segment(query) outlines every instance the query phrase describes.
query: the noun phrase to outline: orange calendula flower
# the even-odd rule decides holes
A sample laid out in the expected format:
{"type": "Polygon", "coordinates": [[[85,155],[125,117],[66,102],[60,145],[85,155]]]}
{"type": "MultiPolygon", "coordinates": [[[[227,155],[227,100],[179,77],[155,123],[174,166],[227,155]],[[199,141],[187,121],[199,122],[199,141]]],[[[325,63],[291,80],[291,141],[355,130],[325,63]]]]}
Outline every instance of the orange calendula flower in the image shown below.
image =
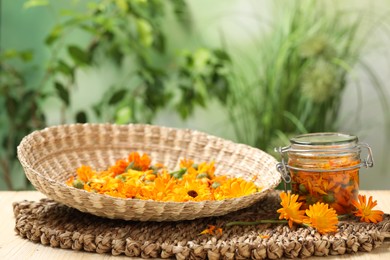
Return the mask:
{"type": "Polygon", "coordinates": [[[181,159],[180,162],[179,166],[181,167],[179,168],[188,168],[186,169],[193,167],[194,163],[194,161],[189,159],[181,159]]]}
{"type": "Polygon", "coordinates": [[[249,195],[255,193],[258,189],[258,188],[254,183],[245,181],[244,179],[240,178],[231,178],[233,179],[229,179],[214,190],[214,195],[217,200],[221,200],[230,198],[234,198],[249,195]]]}
{"type": "Polygon", "coordinates": [[[72,186],[74,181],[74,176],[71,176],[66,182],[66,183],[68,186],[72,186]]]}
{"type": "Polygon", "coordinates": [[[198,234],[201,235],[205,234],[216,235],[222,235],[223,231],[222,228],[217,228],[216,226],[212,225],[208,225],[208,228],[204,230],[200,233],[198,234]]]}
{"type": "Polygon", "coordinates": [[[124,173],[124,172],[128,165],[128,162],[125,160],[121,159],[116,161],[115,165],[111,166],[109,169],[109,171],[113,173],[114,175],[115,176],[119,174],[124,173]]]}
{"type": "Polygon", "coordinates": [[[146,186],[146,185],[141,186],[140,192],[136,196],[137,198],[144,199],[151,199],[157,201],[166,201],[173,200],[175,199],[175,195],[173,193],[173,189],[176,183],[176,180],[167,173],[165,172],[160,173],[151,184],[146,186]]]}
{"type": "Polygon", "coordinates": [[[261,189],[253,183],[239,178],[229,178],[223,175],[217,176],[214,175],[215,167],[214,162],[202,162],[196,165],[192,159],[184,159],[180,161],[180,169],[171,173],[162,163],[151,164],[151,158],[146,154],[141,155],[137,152],[131,152],[127,159],[120,159],[116,161],[114,165],[108,166],[105,170],[99,171],[93,169],[89,166],[81,166],[76,170],[77,176],[71,176],[65,183],[69,186],[91,192],[108,195],[114,197],[161,201],[175,201],[177,202],[215,200],[214,192],[219,187],[225,185],[221,190],[222,191],[218,199],[232,198],[251,194],[261,189]]]}
{"type": "Polygon", "coordinates": [[[377,204],[377,203],[376,199],[375,201],[372,200],[372,196],[370,196],[368,201],[368,203],[365,195],[358,195],[358,200],[360,201],[353,200],[352,203],[356,208],[356,210],[354,213],[355,216],[361,217],[360,220],[368,223],[372,222],[373,223],[377,223],[383,220],[383,216],[384,212],[379,210],[372,210],[377,204]]]}
{"type": "Polygon", "coordinates": [[[176,186],[174,190],[175,196],[175,201],[194,201],[213,200],[213,195],[210,190],[208,186],[208,185],[205,184],[196,180],[197,179],[193,180],[186,179],[178,183],[179,185],[176,186]]]}
{"type": "Polygon", "coordinates": [[[205,162],[203,162],[198,165],[198,173],[200,174],[204,173],[205,175],[206,173],[209,178],[214,178],[214,174],[215,170],[214,162],[209,163],[205,162]]]}
{"type": "Polygon", "coordinates": [[[78,167],[77,172],[78,179],[84,182],[88,182],[92,177],[94,174],[94,173],[91,168],[91,167],[82,165],[79,169],[78,167]]]}
{"type": "Polygon", "coordinates": [[[333,208],[329,208],[328,204],[321,203],[317,203],[313,205],[310,205],[308,210],[306,210],[306,214],[308,217],[303,222],[308,225],[311,226],[316,229],[319,233],[323,234],[337,231],[337,228],[338,220],[336,212],[333,208]]]}
{"type": "Polygon", "coordinates": [[[149,169],[151,161],[150,157],[146,154],[143,154],[142,156],[137,152],[131,152],[128,158],[129,163],[132,164],[132,167],[130,168],[138,170],[145,171],[148,169],[149,169]]]}
{"type": "Polygon", "coordinates": [[[305,212],[304,210],[300,210],[302,203],[298,202],[297,203],[298,197],[298,195],[292,194],[289,191],[288,193],[282,192],[280,195],[282,208],[281,208],[276,212],[280,213],[279,219],[284,219],[288,220],[289,227],[291,228],[294,222],[299,224],[302,223],[305,218],[305,212]]]}

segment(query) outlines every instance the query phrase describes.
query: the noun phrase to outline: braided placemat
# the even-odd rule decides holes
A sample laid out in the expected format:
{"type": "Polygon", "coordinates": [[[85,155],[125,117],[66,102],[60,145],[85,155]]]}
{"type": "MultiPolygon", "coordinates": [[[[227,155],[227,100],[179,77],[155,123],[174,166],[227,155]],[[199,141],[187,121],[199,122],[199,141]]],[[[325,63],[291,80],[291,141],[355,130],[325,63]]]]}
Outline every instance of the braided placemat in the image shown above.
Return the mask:
{"type": "Polygon", "coordinates": [[[339,255],[361,251],[369,252],[383,244],[386,238],[390,238],[390,215],[386,214],[383,221],[378,224],[369,224],[357,222],[352,219],[340,222],[338,233],[330,235],[321,235],[311,228],[300,228],[291,229],[286,225],[266,224],[251,226],[241,226],[223,227],[226,223],[239,220],[246,221],[252,221],[260,219],[276,219],[278,215],[276,211],[280,206],[279,194],[271,191],[264,200],[246,209],[223,216],[198,219],[190,221],[170,222],[144,222],[107,219],[88,214],[47,199],[43,199],[38,202],[27,201],[17,202],[13,204],[16,221],[15,230],[17,234],[32,241],[53,247],[116,255],[125,254],[126,256],[148,258],[208,259],[262,259],[266,258],[275,259],[283,257],[293,258],[300,257],[335,255],[339,255]],[[215,235],[199,234],[210,225],[223,228],[222,234],[216,233],[215,235]]]}

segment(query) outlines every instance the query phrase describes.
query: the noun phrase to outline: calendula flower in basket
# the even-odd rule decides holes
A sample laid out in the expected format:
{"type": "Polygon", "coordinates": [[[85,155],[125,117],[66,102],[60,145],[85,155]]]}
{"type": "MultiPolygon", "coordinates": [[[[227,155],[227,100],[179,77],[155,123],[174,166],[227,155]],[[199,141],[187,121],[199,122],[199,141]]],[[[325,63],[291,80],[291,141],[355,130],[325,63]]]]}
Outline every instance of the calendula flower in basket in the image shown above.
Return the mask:
{"type": "Polygon", "coordinates": [[[151,158],[146,154],[140,154],[137,152],[131,152],[127,159],[120,159],[103,171],[97,171],[88,166],[83,165],[76,169],[77,176],[70,177],[67,181],[67,185],[88,191],[122,198],[132,198],[146,200],[183,202],[188,201],[222,200],[244,196],[252,194],[261,190],[261,187],[256,186],[253,182],[245,180],[241,178],[230,177],[223,175],[215,175],[215,171],[216,167],[214,162],[201,162],[196,165],[192,159],[182,159],[179,165],[181,169],[171,172],[162,164],[152,164],[151,158]]]}

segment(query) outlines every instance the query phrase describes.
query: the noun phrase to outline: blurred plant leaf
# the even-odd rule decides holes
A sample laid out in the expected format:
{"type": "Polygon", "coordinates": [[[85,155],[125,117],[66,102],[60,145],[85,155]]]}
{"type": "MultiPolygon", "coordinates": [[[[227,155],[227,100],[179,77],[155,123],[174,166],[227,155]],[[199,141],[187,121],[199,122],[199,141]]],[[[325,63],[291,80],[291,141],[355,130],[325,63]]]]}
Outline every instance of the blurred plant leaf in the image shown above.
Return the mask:
{"type": "Polygon", "coordinates": [[[115,2],[119,9],[124,13],[126,13],[128,10],[128,5],[126,1],[127,0],[115,0],[115,2]]]}
{"type": "Polygon", "coordinates": [[[19,54],[21,54],[20,56],[23,61],[27,62],[32,60],[33,59],[33,55],[32,51],[28,50],[29,51],[23,51],[19,54]]]}
{"type": "Polygon", "coordinates": [[[17,101],[14,97],[10,96],[7,96],[6,99],[6,108],[8,115],[10,118],[14,118],[16,115],[17,101]]]}
{"type": "Polygon", "coordinates": [[[40,6],[45,6],[49,5],[49,0],[29,0],[24,3],[23,8],[27,9],[30,8],[40,6]]]}
{"type": "Polygon", "coordinates": [[[115,123],[118,124],[124,124],[129,123],[132,117],[132,112],[131,108],[126,106],[119,109],[118,110],[116,113],[115,118],[115,123]]]}
{"type": "Polygon", "coordinates": [[[79,113],[78,111],[76,115],[75,119],[76,117],[76,122],[79,123],[86,123],[88,121],[87,116],[87,114],[83,111],[79,111],[79,113]]]}
{"type": "Polygon", "coordinates": [[[69,92],[61,83],[57,82],[55,82],[55,86],[57,93],[57,94],[64,103],[67,106],[71,105],[70,104],[69,92]]]}
{"type": "Polygon", "coordinates": [[[48,36],[46,36],[45,43],[50,46],[51,45],[56,41],[57,41],[57,39],[61,37],[63,33],[63,26],[61,25],[56,25],[50,32],[48,36]]]}
{"type": "Polygon", "coordinates": [[[170,2],[173,6],[176,16],[179,20],[181,25],[187,29],[185,30],[191,30],[192,28],[192,23],[191,14],[188,8],[186,1],[182,0],[171,0],[170,2]]]}
{"type": "Polygon", "coordinates": [[[63,74],[65,76],[71,77],[73,80],[74,76],[74,73],[73,68],[69,66],[66,62],[62,60],[58,60],[57,70],[63,74]]]}
{"type": "Polygon", "coordinates": [[[0,55],[1,60],[2,59],[8,59],[19,58],[25,62],[27,62],[31,61],[33,57],[33,53],[32,50],[28,50],[20,51],[13,49],[9,49],[5,51],[0,55]]]}
{"type": "Polygon", "coordinates": [[[89,58],[87,53],[79,47],[74,45],[70,45],[69,47],[68,45],[68,52],[70,56],[76,64],[81,65],[87,65],[89,62],[89,58]]]}
{"type": "Polygon", "coordinates": [[[123,99],[126,95],[128,91],[125,89],[121,89],[117,90],[117,91],[113,93],[108,102],[109,105],[114,105],[118,103],[123,100],[123,99]]]}
{"type": "Polygon", "coordinates": [[[151,25],[147,20],[143,19],[137,19],[136,21],[137,29],[140,41],[143,45],[147,47],[151,46],[154,37],[153,36],[153,30],[151,25]]]}

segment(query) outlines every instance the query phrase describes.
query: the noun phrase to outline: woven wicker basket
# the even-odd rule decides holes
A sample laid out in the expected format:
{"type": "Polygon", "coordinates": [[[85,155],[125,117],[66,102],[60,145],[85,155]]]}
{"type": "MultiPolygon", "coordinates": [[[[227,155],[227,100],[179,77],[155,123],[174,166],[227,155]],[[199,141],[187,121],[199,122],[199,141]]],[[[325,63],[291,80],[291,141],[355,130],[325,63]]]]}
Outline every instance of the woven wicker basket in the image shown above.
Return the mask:
{"type": "Polygon", "coordinates": [[[144,221],[169,221],[188,220],[203,217],[222,215],[248,206],[263,198],[267,192],[277,186],[281,179],[275,167],[276,161],[273,157],[262,151],[246,145],[239,144],[200,132],[186,129],[177,129],[157,126],[133,124],[127,125],[97,124],[74,124],[51,127],[37,131],[25,137],[18,147],[18,157],[25,171],[27,177],[36,188],[49,197],[70,207],[102,217],[144,221]],[[262,191],[248,196],[220,201],[186,202],[162,202],[147,200],[114,198],[110,196],[93,193],[67,186],[65,182],[70,176],[75,175],[75,169],[83,164],[101,170],[114,163],[117,159],[126,158],[131,151],[137,151],[149,154],[153,161],[164,163],[169,169],[176,170],[180,159],[190,158],[197,162],[214,160],[216,165],[216,174],[223,174],[240,177],[250,180],[253,176],[257,176],[256,185],[263,187],[262,191]]]}

